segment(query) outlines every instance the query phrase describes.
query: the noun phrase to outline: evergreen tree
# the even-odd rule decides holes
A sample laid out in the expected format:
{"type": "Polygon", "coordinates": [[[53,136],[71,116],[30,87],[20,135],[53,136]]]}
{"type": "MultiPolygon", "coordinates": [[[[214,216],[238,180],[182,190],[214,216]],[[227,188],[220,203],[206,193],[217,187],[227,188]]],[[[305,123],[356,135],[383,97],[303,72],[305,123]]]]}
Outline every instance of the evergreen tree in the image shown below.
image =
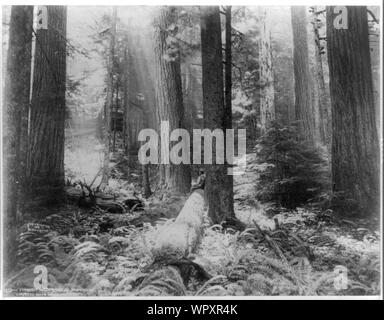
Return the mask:
{"type": "MultiPolygon", "coordinates": [[[[223,90],[224,86],[222,60],[223,60],[222,51],[221,33],[220,12],[219,7],[213,6],[201,7],[201,32],[202,66],[203,99],[204,117],[204,127],[211,130],[218,129],[227,129],[229,125],[227,121],[227,117],[226,113],[231,111],[225,108],[223,90]]],[[[208,202],[209,210],[208,214],[214,223],[220,223],[223,221],[234,217],[233,196],[233,177],[227,174],[227,166],[220,164],[216,164],[216,152],[212,152],[213,165],[207,165],[207,178],[205,187],[205,191],[208,202]]]]}
{"type": "Polygon", "coordinates": [[[33,6],[12,6],[11,11],[9,34],[9,45],[7,59],[7,65],[4,91],[3,118],[4,167],[3,171],[4,177],[4,205],[3,209],[4,217],[4,225],[6,250],[4,250],[5,274],[9,274],[15,263],[16,243],[15,234],[17,223],[17,212],[20,195],[20,187],[25,188],[24,182],[27,142],[28,115],[30,94],[32,31],[33,13],[33,6]]]}
{"type": "Polygon", "coordinates": [[[48,29],[39,29],[36,33],[36,47],[34,61],[34,67],[30,122],[28,161],[27,167],[29,183],[29,190],[34,199],[39,198],[43,201],[54,203],[63,199],[64,175],[64,133],[65,113],[66,71],[66,50],[67,8],[63,6],[47,6],[47,21],[48,29]]]}
{"type": "Polygon", "coordinates": [[[347,24],[346,28],[336,28],[333,23],[338,14],[334,14],[334,7],[327,7],[327,36],[332,116],[332,184],[334,192],[343,193],[345,199],[354,201],[358,210],[364,215],[369,215],[379,211],[379,199],[380,195],[379,188],[379,145],[377,133],[372,84],[372,75],[369,44],[367,10],[365,6],[347,6],[347,24]]]}

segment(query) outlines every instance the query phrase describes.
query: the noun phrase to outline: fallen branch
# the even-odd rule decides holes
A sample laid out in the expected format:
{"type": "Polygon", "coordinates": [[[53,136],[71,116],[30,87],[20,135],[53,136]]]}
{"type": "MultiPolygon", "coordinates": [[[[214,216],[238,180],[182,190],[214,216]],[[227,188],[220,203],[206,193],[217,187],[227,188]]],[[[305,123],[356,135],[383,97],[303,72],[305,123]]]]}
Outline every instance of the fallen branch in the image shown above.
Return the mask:
{"type": "Polygon", "coordinates": [[[274,240],[265,232],[259,227],[255,220],[252,220],[255,226],[260,233],[268,243],[274,250],[281,260],[282,260],[289,265],[287,258],[285,256],[274,240]]]}
{"type": "Polygon", "coordinates": [[[110,213],[123,213],[128,210],[132,211],[139,210],[143,209],[143,204],[141,200],[137,199],[126,199],[123,201],[117,201],[115,196],[100,192],[98,188],[92,188],[88,185],[82,182],[78,182],[82,190],[77,189],[79,188],[71,187],[66,189],[67,198],[72,201],[76,203],[79,207],[90,208],[99,208],[110,213]]]}

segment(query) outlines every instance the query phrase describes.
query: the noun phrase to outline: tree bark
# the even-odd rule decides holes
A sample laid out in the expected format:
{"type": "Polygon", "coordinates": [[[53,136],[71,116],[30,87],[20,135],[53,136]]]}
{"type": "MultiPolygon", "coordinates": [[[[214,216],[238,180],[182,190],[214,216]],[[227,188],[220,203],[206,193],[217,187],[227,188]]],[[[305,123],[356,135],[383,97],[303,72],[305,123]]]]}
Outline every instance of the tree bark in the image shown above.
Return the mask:
{"type": "MultiPolygon", "coordinates": [[[[215,6],[205,6],[200,8],[201,12],[201,34],[202,68],[203,98],[204,122],[205,128],[213,130],[218,129],[224,130],[228,128],[228,118],[227,114],[230,109],[226,109],[224,102],[223,85],[222,52],[220,13],[219,7],[215,6]]],[[[227,174],[227,165],[216,164],[216,155],[214,146],[212,155],[213,165],[206,165],[207,171],[207,176],[205,190],[207,201],[209,208],[208,214],[214,223],[220,223],[229,218],[234,218],[233,193],[233,177],[227,174]]]]}
{"type": "Polygon", "coordinates": [[[117,8],[113,7],[111,24],[110,43],[109,53],[107,67],[108,75],[107,88],[107,92],[106,101],[104,107],[104,130],[103,134],[104,138],[104,148],[105,146],[104,157],[103,170],[102,177],[100,185],[101,190],[105,189],[108,184],[110,173],[109,163],[110,163],[111,132],[111,113],[113,104],[114,84],[113,74],[114,70],[113,70],[115,50],[116,25],[117,15],[117,8]]]}
{"type": "Polygon", "coordinates": [[[27,168],[30,194],[36,200],[47,201],[53,204],[63,200],[64,174],[64,135],[65,113],[66,69],[66,42],[67,8],[63,6],[47,6],[48,29],[39,29],[36,33],[36,43],[30,121],[30,128],[28,158],[27,168]]]}
{"type": "MultiPolygon", "coordinates": [[[[158,108],[158,121],[169,121],[169,128],[171,133],[173,129],[185,128],[184,119],[180,63],[180,57],[178,52],[175,57],[170,57],[169,50],[167,43],[167,39],[174,30],[167,30],[171,25],[176,23],[177,13],[178,8],[172,7],[162,7],[157,18],[154,37],[155,45],[156,67],[156,96],[158,108]]],[[[183,164],[175,165],[171,164],[161,164],[162,168],[161,172],[165,175],[162,178],[168,188],[185,193],[190,190],[191,181],[190,164],[183,164]]]]}
{"type": "Polygon", "coordinates": [[[328,94],[326,90],[323,71],[322,54],[322,47],[319,32],[320,25],[318,20],[319,18],[319,14],[317,14],[317,8],[313,7],[314,12],[312,16],[312,27],[314,46],[314,54],[315,66],[314,79],[317,95],[316,93],[316,98],[318,102],[319,112],[319,133],[321,142],[330,150],[331,144],[331,130],[330,103],[328,94]]]}
{"type": "Polygon", "coordinates": [[[291,15],[294,47],[293,52],[294,75],[295,81],[295,112],[300,136],[310,142],[316,142],[315,127],[314,110],[312,102],[312,93],[310,72],[309,67],[308,50],[307,29],[306,8],[303,6],[291,6],[291,15]]]}
{"type": "Polygon", "coordinates": [[[136,64],[137,62],[135,58],[138,52],[134,52],[135,48],[135,44],[130,34],[127,38],[127,43],[125,63],[126,75],[126,97],[123,99],[126,99],[126,111],[125,115],[126,137],[126,143],[125,147],[127,154],[129,158],[129,162],[132,163],[133,158],[131,155],[135,146],[136,137],[135,134],[135,125],[136,119],[134,119],[133,114],[136,107],[140,102],[136,98],[140,90],[139,85],[138,79],[139,75],[136,70],[137,65],[136,64]]]}
{"type": "MultiPolygon", "coordinates": [[[[123,74],[123,109],[124,107],[123,116],[123,142],[125,153],[128,158],[128,168],[129,166],[130,159],[129,152],[130,148],[129,137],[130,139],[129,122],[130,109],[129,98],[129,65],[130,61],[129,56],[129,41],[127,36],[125,39],[126,44],[124,50],[124,64],[123,62],[124,67],[123,74]]],[[[129,167],[127,172],[129,175],[129,167]]]]}
{"type": "Polygon", "coordinates": [[[119,107],[119,87],[118,80],[115,82],[117,82],[115,88],[115,106],[113,114],[113,120],[112,125],[113,135],[112,148],[112,152],[115,153],[116,151],[116,140],[117,122],[117,115],[119,107]]]}
{"type": "Polygon", "coordinates": [[[260,116],[261,134],[265,133],[269,126],[271,121],[275,120],[274,91],[274,81],[272,65],[272,55],[271,38],[270,23],[268,17],[267,9],[264,7],[260,7],[259,11],[260,15],[260,29],[259,52],[259,63],[260,67],[259,71],[260,73],[259,77],[260,87],[260,116]]]}
{"type": "Polygon", "coordinates": [[[199,90],[199,86],[195,77],[194,71],[189,64],[185,68],[185,87],[184,85],[185,91],[186,102],[185,104],[186,126],[192,135],[192,129],[197,127],[195,121],[197,117],[197,113],[196,100],[195,96],[197,91],[199,90]]]}
{"type": "Polygon", "coordinates": [[[366,216],[379,212],[379,145],[376,127],[372,83],[372,75],[369,46],[367,12],[365,6],[347,6],[348,22],[347,29],[336,29],[333,24],[336,15],[333,11],[334,7],[327,7],[327,32],[328,54],[330,77],[330,88],[332,112],[332,177],[333,191],[344,193],[346,198],[356,201],[361,212],[366,216]]]}
{"type": "Polygon", "coordinates": [[[231,49],[232,43],[232,22],[231,24],[232,17],[232,13],[231,6],[227,6],[225,10],[225,115],[224,113],[225,119],[224,124],[226,128],[232,128],[232,47],[231,49]]]}
{"type": "Polygon", "coordinates": [[[15,265],[17,248],[16,237],[16,230],[18,222],[17,211],[19,200],[19,194],[24,183],[27,142],[28,117],[30,94],[31,62],[32,36],[33,6],[12,6],[11,11],[9,34],[9,45],[7,57],[7,66],[5,77],[3,119],[4,167],[3,171],[4,179],[3,194],[4,204],[3,211],[5,236],[4,240],[6,244],[4,247],[4,274],[7,276],[15,265]]]}
{"type": "Polygon", "coordinates": [[[145,198],[149,198],[151,196],[152,192],[150,187],[149,174],[149,166],[147,163],[146,165],[142,165],[142,180],[143,190],[143,194],[145,198]]]}

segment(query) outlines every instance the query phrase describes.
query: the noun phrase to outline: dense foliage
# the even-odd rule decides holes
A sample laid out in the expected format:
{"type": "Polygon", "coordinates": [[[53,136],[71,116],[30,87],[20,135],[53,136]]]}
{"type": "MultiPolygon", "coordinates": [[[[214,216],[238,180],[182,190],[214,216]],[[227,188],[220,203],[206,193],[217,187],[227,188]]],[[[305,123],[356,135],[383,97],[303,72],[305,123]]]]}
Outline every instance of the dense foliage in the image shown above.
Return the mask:
{"type": "Polygon", "coordinates": [[[259,181],[257,185],[257,196],[259,200],[267,202],[273,202],[280,206],[288,208],[294,208],[301,204],[303,204],[317,195],[325,188],[327,179],[327,164],[319,149],[298,138],[295,126],[282,126],[278,122],[274,122],[269,130],[262,136],[258,140],[256,147],[258,161],[259,181]]]}

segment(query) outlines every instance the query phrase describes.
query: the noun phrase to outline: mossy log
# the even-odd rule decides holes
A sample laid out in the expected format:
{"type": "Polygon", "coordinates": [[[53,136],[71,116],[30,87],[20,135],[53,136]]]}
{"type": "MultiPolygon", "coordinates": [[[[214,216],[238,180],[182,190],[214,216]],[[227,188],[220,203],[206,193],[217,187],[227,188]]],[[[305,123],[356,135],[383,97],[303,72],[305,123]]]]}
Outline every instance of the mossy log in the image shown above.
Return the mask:
{"type": "Polygon", "coordinates": [[[173,223],[162,228],[156,238],[155,244],[151,250],[153,256],[156,262],[157,261],[178,260],[179,259],[188,257],[190,253],[194,252],[200,240],[203,233],[203,225],[205,213],[204,202],[204,193],[202,189],[197,189],[190,195],[179,214],[173,223]]]}
{"type": "Polygon", "coordinates": [[[147,268],[148,275],[137,289],[136,295],[185,295],[186,289],[185,287],[192,274],[200,281],[205,281],[212,278],[201,266],[189,259],[190,254],[194,253],[203,235],[204,227],[204,221],[206,213],[204,201],[204,191],[201,189],[197,189],[190,195],[179,214],[173,223],[165,226],[158,232],[154,246],[150,249],[154,259],[153,264],[147,268]]]}

